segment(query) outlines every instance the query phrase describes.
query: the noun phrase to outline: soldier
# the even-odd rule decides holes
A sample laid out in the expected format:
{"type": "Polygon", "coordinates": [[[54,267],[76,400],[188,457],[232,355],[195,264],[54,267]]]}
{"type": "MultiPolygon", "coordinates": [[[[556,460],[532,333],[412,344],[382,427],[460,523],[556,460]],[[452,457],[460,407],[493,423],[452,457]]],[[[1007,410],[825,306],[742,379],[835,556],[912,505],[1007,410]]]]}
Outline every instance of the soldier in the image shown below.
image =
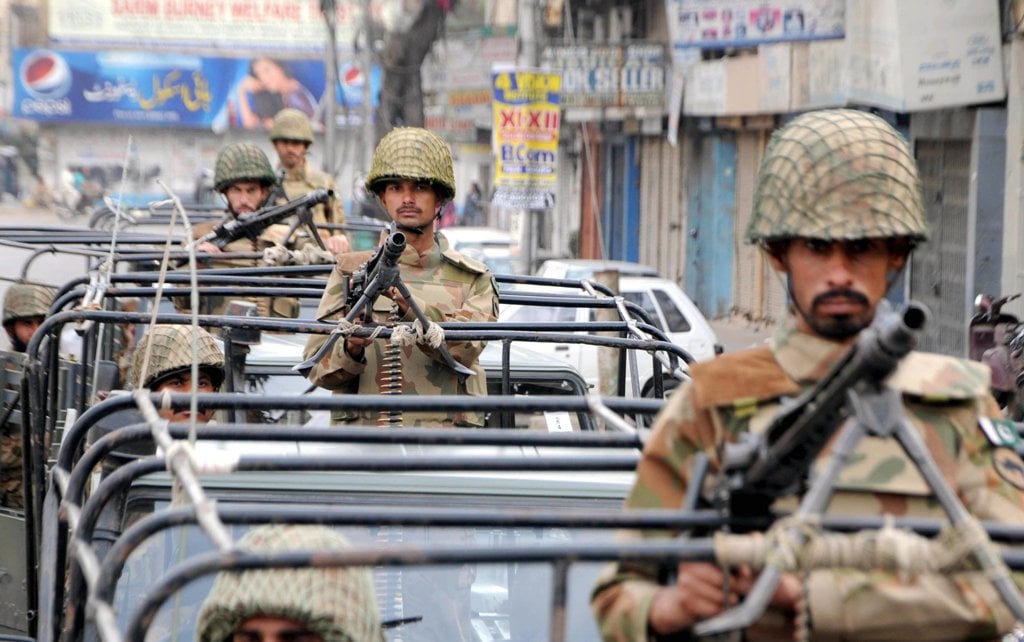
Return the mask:
{"type": "MultiPolygon", "coordinates": [[[[441,138],[421,128],[397,128],[385,136],[376,148],[366,185],[381,201],[397,228],[407,234],[407,248],[399,260],[401,278],[413,295],[418,308],[432,321],[494,321],[498,316],[498,296],[494,281],[486,265],[452,250],[442,235],[435,234],[435,221],[444,204],[456,195],[450,150],[441,138]]],[[[453,394],[486,395],[485,375],[477,360],[485,342],[471,341],[447,344],[454,359],[477,372],[462,384],[435,350],[423,344],[398,348],[384,341],[350,337],[341,342],[310,371],[309,378],[315,384],[343,394],[379,394],[383,389],[404,394],[453,394]],[[400,373],[390,367],[400,355],[400,373]]],[[[369,258],[370,252],[340,255],[316,314],[319,320],[334,319],[345,306],[342,281],[369,258]]],[[[422,426],[483,426],[483,418],[479,413],[459,412],[406,413],[403,424],[422,426]]],[[[375,322],[414,320],[409,304],[393,288],[375,302],[375,322]]],[[[307,343],[305,357],[309,359],[326,339],[316,335],[307,343]]],[[[334,415],[332,419],[349,423],[371,417],[347,413],[334,415]]]]}
{"type": "MultiPolygon", "coordinates": [[[[0,478],[0,506],[23,509],[23,478],[22,425],[15,418],[20,416],[20,390],[6,390],[3,405],[0,409],[0,478]]],[[[14,352],[24,353],[29,342],[48,313],[55,296],[55,289],[43,286],[18,282],[11,285],[5,295],[3,309],[3,324],[14,352]]],[[[23,356],[5,358],[2,367],[12,373],[22,368],[20,364],[23,356]]]]}
{"type": "Polygon", "coordinates": [[[20,353],[24,353],[30,340],[48,313],[56,293],[55,289],[44,286],[19,282],[11,285],[5,294],[3,310],[3,323],[13,350],[20,353]]]}
{"type": "MultiPolygon", "coordinates": [[[[371,574],[366,568],[340,567],[261,569],[219,574],[200,612],[196,635],[199,642],[275,642],[287,640],[298,642],[384,642],[384,637],[371,574]]],[[[291,549],[342,550],[349,548],[348,540],[323,526],[267,525],[251,531],[239,543],[240,547],[258,551],[282,551],[291,549]]]]}
{"type": "MultiPolygon", "coordinates": [[[[679,387],[659,416],[638,468],[627,508],[678,510],[687,491],[692,459],[703,451],[716,467],[720,444],[750,430],[762,430],[779,409],[781,400],[794,397],[820,379],[847,350],[873,318],[879,302],[899,276],[915,246],[928,238],[918,170],[905,140],[883,120],[871,114],[849,110],[827,110],[800,115],[772,137],[759,172],[747,240],[759,244],[775,270],[785,277],[792,308],[770,346],[739,352],[691,367],[692,380],[679,387]]],[[[745,639],[792,639],[796,627],[817,639],[993,639],[1012,628],[1014,619],[982,573],[904,578],[882,572],[828,569],[784,576],[763,619],[745,632],[745,639]]],[[[907,418],[923,435],[931,453],[972,513],[982,520],[1024,523],[1023,481],[992,463],[993,446],[979,427],[979,416],[998,416],[999,409],[987,391],[988,373],[982,364],[913,351],[902,362],[887,383],[902,394],[907,418]]],[[[724,603],[743,599],[755,577],[747,568],[730,573],[711,563],[681,563],[674,582],[661,586],[659,567],[618,562],[605,571],[594,588],[592,603],[604,640],[688,639],[693,624],[722,612],[724,603]]],[[[906,516],[944,516],[915,469],[894,440],[865,439],[838,484],[828,511],[906,516]]],[[[631,537],[662,537],[666,534],[645,532],[631,537]]]]}
{"type": "MultiPolygon", "coordinates": [[[[214,189],[225,196],[229,216],[236,218],[247,213],[256,211],[264,207],[276,182],[276,176],[265,153],[256,145],[248,143],[233,143],[220,151],[215,165],[214,189]]],[[[227,244],[223,251],[230,252],[249,253],[282,249],[280,243],[284,238],[287,226],[279,224],[268,227],[257,239],[242,238],[227,244]]],[[[296,318],[300,312],[298,299],[282,297],[231,297],[237,300],[251,301],[256,304],[259,316],[285,318],[296,318]]],[[[229,300],[222,296],[204,297],[202,311],[211,314],[224,314],[229,300]]],[[[251,267],[263,264],[263,259],[213,260],[213,267],[251,267]]],[[[193,227],[193,238],[199,238],[216,228],[219,223],[209,222],[193,227]]],[[[196,245],[196,251],[217,254],[222,250],[212,243],[204,242],[196,245]]],[[[174,304],[181,311],[187,310],[188,302],[187,297],[177,297],[174,304]]]]}
{"type": "MultiPolygon", "coordinates": [[[[327,174],[309,166],[306,156],[309,148],[314,142],[312,125],[307,115],[299,109],[286,108],[275,114],[269,136],[279,157],[279,169],[285,170],[281,184],[288,200],[294,199],[321,188],[335,191],[335,197],[330,208],[326,210],[324,205],[317,205],[313,211],[315,223],[343,224],[346,220],[345,212],[334,180],[327,174]]],[[[324,229],[325,244],[332,253],[340,254],[351,250],[348,239],[341,230],[329,233],[324,229]]]]}
{"type": "MultiPolygon", "coordinates": [[[[134,389],[147,388],[154,392],[188,393],[192,392],[193,330],[190,325],[154,325],[137,344],[132,356],[131,383],[134,389]],[[147,349],[151,354],[146,362],[147,349]]],[[[198,393],[210,393],[218,391],[225,377],[224,358],[223,353],[210,333],[201,327],[195,336],[196,352],[199,374],[195,388],[198,393]]],[[[183,423],[190,421],[191,411],[186,408],[175,412],[169,409],[160,409],[160,416],[172,422],[183,423]]],[[[211,410],[202,410],[196,418],[199,423],[209,422],[215,412],[211,410]]]]}

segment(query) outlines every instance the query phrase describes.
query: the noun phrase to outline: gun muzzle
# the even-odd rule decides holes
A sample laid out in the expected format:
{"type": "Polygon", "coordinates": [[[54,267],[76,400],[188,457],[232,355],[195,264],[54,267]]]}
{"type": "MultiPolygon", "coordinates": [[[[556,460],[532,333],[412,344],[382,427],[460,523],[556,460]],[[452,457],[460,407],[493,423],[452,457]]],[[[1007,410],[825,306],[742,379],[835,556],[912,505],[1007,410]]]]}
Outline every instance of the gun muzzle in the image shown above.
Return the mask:
{"type": "Polygon", "coordinates": [[[385,264],[393,266],[404,251],[407,244],[407,239],[405,234],[396,230],[386,238],[384,245],[382,258],[385,264]]]}

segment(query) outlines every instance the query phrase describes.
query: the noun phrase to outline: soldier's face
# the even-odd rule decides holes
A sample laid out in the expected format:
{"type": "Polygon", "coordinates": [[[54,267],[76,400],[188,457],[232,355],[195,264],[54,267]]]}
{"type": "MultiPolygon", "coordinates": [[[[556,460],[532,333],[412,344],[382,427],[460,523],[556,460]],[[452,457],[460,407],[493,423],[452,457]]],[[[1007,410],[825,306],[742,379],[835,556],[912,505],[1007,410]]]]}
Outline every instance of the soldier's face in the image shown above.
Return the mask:
{"type": "Polygon", "coordinates": [[[322,637],[308,630],[305,626],[298,622],[287,618],[264,616],[257,616],[243,621],[237,628],[232,637],[232,642],[323,642],[322,637]]]}
{"type": "Polygon", "coordinates": [[[441,203],[432,185],[427,182],[401,180],[388,183],[380,193],[380,197],[391,218],[401,225],[416,227],[426,224],[432,221],[441,203]]]}
{"type": "Polygon", "coordinates": [[[279,139],[273,142],[281,164],[286,169],[291,170],[304,164],[305,159],[309,144],[304,141],[279,139]]]}
{"type": "Polygon", "coordinates": [[[886,294],[891,274],[902,269],[907,257],[906,252],[893,249],[885,239],[866,239],[842,242],[829,242],[811,239],[795,239],[769,256],[774,268],[788,275],[794,302],[799,309],[798,326],[805,332],[834,340],[850,340],[872,322],[877,304],[886,294]]]}
{"type": "Polygon", "coordinates": [[[8,335],[13,348],[18,352],[25,352],[28,343],[38,329],[44,317],[38,316],[16,319],[5,324],[8,335]]]}
{"type": "Polygon", "coordinates": [[[239,181],[229,186],[223,191],[228,203],[229,210],[236,215],[256,211],[269,195],[269,188],[255,181],[239,181]]]}
{"type": "MultiPolygon", "coordinates": [[[[191,393],[192,389],[191,371],[183,371],[169,376],[163,379],[154,387],[153,392],[167,391],[171,393],[191,393]]],[[[180,410],[161,409],[158,414],[163,418],[174,423],[185,423],[189,421],[192,415],[188,408],[180,410]]],[[[200,369],[197,389],[197,393],[210,393],[215,392],[211,377],[205,372],[200,369]]],[[[214,410],[200,410],[196,418],[197,423],[207,423],[213,418],[214,410]]]]}

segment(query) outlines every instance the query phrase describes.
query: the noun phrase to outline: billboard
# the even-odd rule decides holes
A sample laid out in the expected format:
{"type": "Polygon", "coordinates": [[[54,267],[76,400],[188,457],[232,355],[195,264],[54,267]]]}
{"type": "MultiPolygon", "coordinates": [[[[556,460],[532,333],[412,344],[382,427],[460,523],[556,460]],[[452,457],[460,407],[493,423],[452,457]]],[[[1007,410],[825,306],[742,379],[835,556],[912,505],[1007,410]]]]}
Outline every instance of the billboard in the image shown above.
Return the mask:
{"type": "Polygon", "coordinates": [[[770,42],[779,42],[843,38],[845,31],[845,0],[666,0],[666,12],[670,38],[675,54],[681,49],[691,47],[706,48],[748,47],[770,42]]]}
{"type": "Polygon", "coordinates": [[[562,74],[561,103],[563,107],[649,107],[664,108],[666,71],[665,47],[656,43],[637,43],[629,45],[584,45],[546,48],[542,55],[542,63],[545,69],[562,74]]]}
{"type": "Polygon", "coordinates": [[[553,207],[557,182],[558,148],[560,120],[560,95],[561,75],[532,71],[511,70],[495,72],[492,76],[493,112],[492,142],[495,159],[494,194],[490,202],[495,206],[519,209],[547,209],[553,207]]]}
{"type": "MultiPolygon", "coordinates": [[[[124,51],[96,52],[73,52],[44,49],[15,49],[13,56],[14,82],[13,114],[20,117],[47,122],[93,122],[130,125],[190,127],[212,129],[267,129],[274,114],[286,107],[298,108],[316,121],[320,120],[321,100],[326,84],[324,63],[320,60],[283,60],[262,56],[251,58],[223,58],[124,51]]],[[[350,64],[339,68],[338,99],[342,107],[360,107],[366,75],[350,64]]],[[[372,95],[379,95],[380,73],[378,68],[370,76],[372,95]]]]}
{"type": "MultiPolygon", "coordinates": [[[[111,45],[142,48],[194,46],[203,48],[250,49],[256,44],[263,50],[279,50],[322,52],[327,37],[319,0],[153,0],[49,0],[48,30],[50,39],[59,44],[68,43],[96,46],[111,45]]],[[[338,0],[337,5],[337,41],[342,49],[350,49],[362,20],[361,2],[357,0],[338,0]]],[[[379,22],[388,11],[393,11],[396,0],[376,0],[370,3],[373,18],[379,22]]]]}

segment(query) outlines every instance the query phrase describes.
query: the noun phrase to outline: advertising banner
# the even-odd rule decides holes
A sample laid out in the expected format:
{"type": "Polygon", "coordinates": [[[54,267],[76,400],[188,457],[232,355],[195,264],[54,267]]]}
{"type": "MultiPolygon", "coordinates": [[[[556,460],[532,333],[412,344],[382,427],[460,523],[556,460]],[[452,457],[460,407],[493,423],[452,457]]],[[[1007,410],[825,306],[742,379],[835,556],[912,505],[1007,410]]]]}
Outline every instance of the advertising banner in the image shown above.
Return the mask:
{"type": "MultiPolygon", "coordinates": [[[[252,48],[257,45],[262,49],[319,52],[324,50],[326,31],[318,0],[149,0],[49,0],[48,30],[51,41],[96,46],[110,45],[144,48],[191,45],[206,48],[252,48]]],[[[361,2],[357,0],[337,0],[337,41],[341,49],[350,49],[362,20],[361,2]]],[[[373,17],[379,21],[395,0],[376,0],[370,4],[373,17]]]]}
{"type": "Polygon", "coordinates": [[[557,177],[561,78],[559,74],[530,71],[502,71],[492,74],[493,110],[493,144],[495,167],[493,205],[518,209],[548,209],[554,206],[557,177]]]}
{"type": "Polygon", "coordinates": [[[708,48],[747,47],[772,42],[843,38],[845,31],[844,22],[845,0],[665,0],[670,37],[675,57],[680,50],[691,47],[708,48]]]}
{"type": "MultiPolygon", "coordinates": [[[[319,123],[321,114],[320,103],[325,87],[325,69],[322,60],[279,60],[263,56],[249,59],[204,57],[123,51],[99,52],[72,52],[43,49],[15,49],[13,54],[14,84],[14,115],[43,122],[95,122],[113,124],[207,128],[221,131],[228,128],[267,129],[275,113],[286,107],[298,108],[319,123]]],[[[338,98],[340,107],[359,107],[366,77],[357,67],[343,65],[339,71],[338,98]]],[[[379,95],[379,69],[370,77],[372,94],[379,95]]]]}
{"type": "Polygon", "coordinates": [[[562,78],[561,93],[563,107],[651,107],[664,108],[666,92],[665,88],[666,72],[665,47],[657,43],[624,45],[587,45],[545,48],[542,55],[543,68],[560,73],[562,78]]]}

